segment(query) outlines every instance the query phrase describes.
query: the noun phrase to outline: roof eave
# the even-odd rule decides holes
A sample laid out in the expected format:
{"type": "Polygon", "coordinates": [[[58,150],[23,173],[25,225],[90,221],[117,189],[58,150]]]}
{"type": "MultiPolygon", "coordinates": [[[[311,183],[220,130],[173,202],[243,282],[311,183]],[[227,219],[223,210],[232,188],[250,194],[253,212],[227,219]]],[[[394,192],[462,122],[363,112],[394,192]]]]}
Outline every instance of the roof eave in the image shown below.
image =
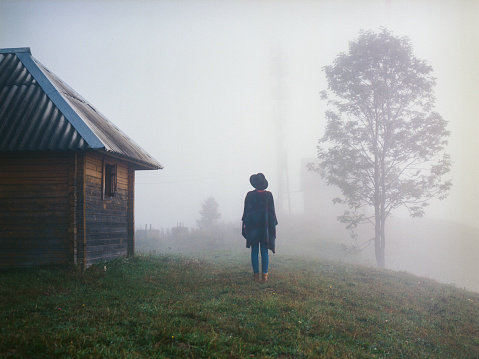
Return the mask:
{"type": "Polygon", "coordinates": [[[157,170],[165,168],[162,165],[155,161],[156,162],[146,162],[137,160],[127,156],[116,153],[117,152],[107,151],[102,149],[100,150],[95,150],[93,151],[100,152],[106,154],[111,157],[119,159],[130,163],[134,165],[135,166],[135,170],[157,170]]]}

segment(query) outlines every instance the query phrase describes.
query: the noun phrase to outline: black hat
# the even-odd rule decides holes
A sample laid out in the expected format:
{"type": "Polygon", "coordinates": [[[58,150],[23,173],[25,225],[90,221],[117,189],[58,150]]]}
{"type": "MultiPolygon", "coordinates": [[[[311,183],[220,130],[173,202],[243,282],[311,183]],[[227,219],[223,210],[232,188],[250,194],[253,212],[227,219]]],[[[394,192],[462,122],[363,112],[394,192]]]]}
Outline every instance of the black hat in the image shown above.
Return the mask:
{"type": "Polygon", "coordinates": [[[268,182],[265,177],[264,174],[260,173],[256,174],[251,175],[250,180],[251,185],[256,189],[259,190],[265,190],[268,186],[268,182]]]}

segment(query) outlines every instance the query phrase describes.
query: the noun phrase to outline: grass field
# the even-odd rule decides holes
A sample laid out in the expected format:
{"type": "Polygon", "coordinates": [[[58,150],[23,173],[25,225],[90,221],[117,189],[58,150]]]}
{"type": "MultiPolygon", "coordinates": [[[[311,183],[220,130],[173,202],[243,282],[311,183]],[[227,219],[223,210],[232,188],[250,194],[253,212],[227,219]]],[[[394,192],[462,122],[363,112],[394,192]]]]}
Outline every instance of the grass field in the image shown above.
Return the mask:
{"type": "Polygon", "coordinates": [[[479,295],[453,287],[403,273],[290,256],[274,257],[271,262],[270,282],[265,284],[252,283],[247,258],[227,252],[211,254],[206,258],[174,255],[140,256],[96,265],[83,272],[75,269],[41,268],[0,272],[0,357],[5,358],[341,358],[479,358],[479,295]]]}

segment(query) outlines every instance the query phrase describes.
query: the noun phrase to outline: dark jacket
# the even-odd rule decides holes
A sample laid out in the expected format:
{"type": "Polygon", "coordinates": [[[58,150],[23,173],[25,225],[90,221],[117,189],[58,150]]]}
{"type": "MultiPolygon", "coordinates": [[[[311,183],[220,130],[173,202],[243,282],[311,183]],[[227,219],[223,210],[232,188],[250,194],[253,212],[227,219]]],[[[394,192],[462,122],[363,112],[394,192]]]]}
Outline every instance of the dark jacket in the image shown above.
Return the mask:
{"type": "Polygon", "coordinates": [[[273,197],[271,192],[254,190],[247,193],[245,200],[244,209],[242,220],[242,234],[246,239],[246,247],[249,248],[253,245],[260,243],[260,242],[267,243],[269,249],[275,254],[276,225],[278,224],[275,212],[273,197]]]}

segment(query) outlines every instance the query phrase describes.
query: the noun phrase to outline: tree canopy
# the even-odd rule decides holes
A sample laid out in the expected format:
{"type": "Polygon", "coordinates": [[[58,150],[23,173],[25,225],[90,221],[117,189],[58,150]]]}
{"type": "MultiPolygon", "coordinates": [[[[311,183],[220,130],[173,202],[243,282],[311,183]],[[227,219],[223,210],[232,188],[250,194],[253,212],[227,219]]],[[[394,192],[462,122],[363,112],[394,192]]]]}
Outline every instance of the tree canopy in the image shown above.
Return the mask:
{"type": "Polygon", "coordinates": [[[411,216],[422,216],[431,198],[445,199],[452,183],[442,178],[451,170],[451,159],[445,151],[449,134],[447,123],[434,109],[435,98],[433,92],[436,81],[432,74],[432,67],[425,61],[415,57],[410,40],[406,37],[395,37],[385,28],[378,33],[362,30],[357,40],[350,42],[348,52],[340,53],[332,65],[323,67],[329,88],[322,92],[322,98],[328,101],[325,132],[318,145],[319,166],[311,168],[319,171],[328,184],[338,186],[343,196],[333,201],[345,204],[350,208],[338,219],[353,231],[360,224],[370,223],[375,227],[374,241],[378,266],[385,266],[385,223],[392,211],[400,207],[406,207],[411,216]]]}
{"type": "Polygon", "coordinates": [[[200,211],[200,215],[201,215],[200,219],[196,221],[198,228],[203,229],[210,228],[217,224],[220,218],[221,220],[221,215],[218,211],[219,206],[214,197],[210,196],[202,204],[202,208],[200,211]]]}

